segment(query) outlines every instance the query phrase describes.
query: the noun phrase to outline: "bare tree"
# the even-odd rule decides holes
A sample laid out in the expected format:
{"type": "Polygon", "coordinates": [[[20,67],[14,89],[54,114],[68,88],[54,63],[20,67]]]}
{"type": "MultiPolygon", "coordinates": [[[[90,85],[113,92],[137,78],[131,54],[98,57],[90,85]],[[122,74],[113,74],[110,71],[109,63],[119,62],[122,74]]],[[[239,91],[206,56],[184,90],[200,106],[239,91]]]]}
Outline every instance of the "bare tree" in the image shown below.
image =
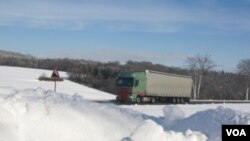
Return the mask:
{"type": "Polygon", "coordinates": [[[211,58],[210,55],[205,55],[203,56],[198,54],[198,55],[193,56],[191,57],[187,57],[187,58],[186,62],[188,66],[192,73],[193,77],[193,91],[194,99],[199,98],[201,85],[202,81],[202,79],[204,72],[208,71],[215,67],[216,66],[214,62],[211,58]]]}
{"type": "Polygon", "coordinates": [[[238,65],[237,68],[238,66],[239,73],[246,76],[246,100],[248,100],[249,90],[249,85],[250,81],[249,83],[250,75],[250,59],[245,59],[247,60],[241,60],[238,65]]]}

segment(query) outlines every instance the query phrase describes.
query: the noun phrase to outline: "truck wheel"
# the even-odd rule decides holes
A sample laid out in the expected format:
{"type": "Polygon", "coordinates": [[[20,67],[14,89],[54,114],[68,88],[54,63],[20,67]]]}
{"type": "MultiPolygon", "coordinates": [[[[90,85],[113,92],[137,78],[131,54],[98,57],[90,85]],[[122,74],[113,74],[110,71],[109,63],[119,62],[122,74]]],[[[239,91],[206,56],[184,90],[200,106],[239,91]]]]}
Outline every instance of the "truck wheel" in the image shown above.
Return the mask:
{"type": "Polygon", "coordinates": [[[136,98],[136,103],[140,104],[141,102],[141,98],[142,97],[138,96],[136,98]]]}

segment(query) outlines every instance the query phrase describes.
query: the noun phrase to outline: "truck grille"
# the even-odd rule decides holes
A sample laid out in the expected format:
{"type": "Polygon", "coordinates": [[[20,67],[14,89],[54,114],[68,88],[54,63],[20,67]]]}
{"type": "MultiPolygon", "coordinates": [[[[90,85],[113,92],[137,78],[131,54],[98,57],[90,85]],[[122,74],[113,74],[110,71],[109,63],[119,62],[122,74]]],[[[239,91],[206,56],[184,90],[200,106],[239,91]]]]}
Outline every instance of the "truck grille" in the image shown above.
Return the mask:
{"type": "Polygon", "coordinates": [[[118,91],[119,96],[120,100],[127,100],[128,99],[128,95],[131,94],[131,89],[129,88],[119,88],[118,91]]]}

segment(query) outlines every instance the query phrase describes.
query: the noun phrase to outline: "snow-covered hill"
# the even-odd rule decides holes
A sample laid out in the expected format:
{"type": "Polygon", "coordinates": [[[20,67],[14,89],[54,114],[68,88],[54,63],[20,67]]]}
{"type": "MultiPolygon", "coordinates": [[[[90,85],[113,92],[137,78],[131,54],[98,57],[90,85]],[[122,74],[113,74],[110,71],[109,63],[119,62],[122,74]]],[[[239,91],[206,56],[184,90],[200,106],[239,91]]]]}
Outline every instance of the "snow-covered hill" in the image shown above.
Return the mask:
{"type": "MultiPolygon", "coordinates": [[[[115,99],[114,95],[96,90],[67,80],[58,83],[57,93],[53,93],[53,82],[48,82],[38,81],[37,78],[44,73],[49,77],[53,70],[45,70],[0,66],[0,141],[77,141],[81,140],[102,141],[173,141],[221,141],[221,124],[250,124],[250,104],[201,104],[191,105],[187,104],[179,105],[115,105],[108,102],[115,99]],[[94,101],[106,101],[97,103],[94,101]]],[[[62,77],[67,77],[66,72],[59,72],[62,77]]]]}
{"type": "MultiPolygon", "coordinates": [[[[43,81],[39,81],[38,78],[43,74],[44,74],[49,77],[50,77],[53,71],[51,70],[34,69],[17,67],[0,66],[0,87],[14,87],[14,88],[23,90],[24,89],[32,89],[41,88],[45,90],[53,90],[54,88],[54,82],[43,81]]],[[[105,100],[106,101],[115,99],[115,96],[111,94],[96,90],[73,82],[66,79],[62,82],[57,82],[57,92],[66,93],[70,95],[77,94],[83,96],[84,99],[92,100],[101,101],[105,100]]],[[[65,78],[68,76],[65,72],[60,72],[59,70],[60,77],[65,78]]]]}

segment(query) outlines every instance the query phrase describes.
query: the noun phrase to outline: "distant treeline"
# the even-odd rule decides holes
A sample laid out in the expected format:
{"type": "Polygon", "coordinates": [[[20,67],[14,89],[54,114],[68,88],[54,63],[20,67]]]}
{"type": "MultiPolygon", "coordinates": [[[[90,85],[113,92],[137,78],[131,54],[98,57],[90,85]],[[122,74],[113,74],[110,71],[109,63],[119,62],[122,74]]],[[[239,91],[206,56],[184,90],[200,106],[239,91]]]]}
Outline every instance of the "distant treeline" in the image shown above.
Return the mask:
{"type": "MultiPolygon", "coordinates": [[[[69,74],[69,79],[75,82],[82,84],[104,91],[115,94],[116,92],[115,81],[119,72],[126,70],[143,70],[147,69],[152,70],[185,75],[191,75],[193,74],[190,70],[186,69],[172,67],[168,67],[163,65],[158,64],[154,64],[150,62],[143,62],[127,61],[126,64],[121,64],[118,62],[111,62],[105,63],[92,61],[71,59],[39,59],[34,57],[30,57],[0,56],[0,65],[11,66],[16,66],[33,68],[48,69],[53,69],[58,66],[59,71],[65,71],[69,74]]],[[[208,71],[203,74],[203,78],[200,90],[199,99],[245,99],[246,78],[242,75],[235,73],[229,73],[222,71],[208,71]]]]}

